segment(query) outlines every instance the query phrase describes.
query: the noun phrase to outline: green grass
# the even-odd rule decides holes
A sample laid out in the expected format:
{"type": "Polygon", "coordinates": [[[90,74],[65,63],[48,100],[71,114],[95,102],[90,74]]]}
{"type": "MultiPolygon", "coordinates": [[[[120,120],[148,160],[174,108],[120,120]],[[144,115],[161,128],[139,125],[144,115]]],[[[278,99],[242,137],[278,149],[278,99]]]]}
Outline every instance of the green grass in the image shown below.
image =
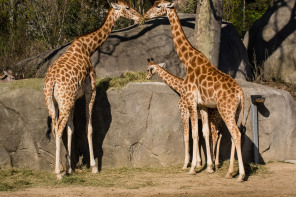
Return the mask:
{"type": "MultiPolygon", "coordinates": [[[[270,173],[265,165],[249,163],[245,164],[244,163],[245,172],[246,176],[259,175],[263,175],[268,174],[270,173]]],[[[225,160],[227,161],[223,161],[217,171],[217,172],[223,176],[224,176],[227,174],[230,162],[229,160],[225,160]]],[[[237,176],[239,172],[238,166],[238,162],[239,161],[235,160],[234,167],[234,172],[236,172],[235,176],[237,176]]]]}
{"type": "Polygon", "coordinates": [[[145,78],[146,76],[145,72],[130,72],[130,71],[125,73],[120,76],[116,77],[107,77],[103,79],[96,79],[97,92],[99,93],[103,93],[107,91],[110,88],[121,88],[127,85],[128,83],[133,82],[141,82],[150,81],[145,78]]]}
{"type": "MultiPolygon", "coordinates": [[[[114,77],[107,77],[103,79],[96,79],[96,82],[97,90],[106,92],[109,88],[121,88],[127,85],[128,83],[133,82],[139,82],[150,81],[145,79],[146,74],[144,73],[146,72],[126,72],[120,76],[114,77]]],[[[9,87],[10,90],[14,90],[20,88],[28,87],[37,90],[42,90],[44,78],[32,78],[30,79],[16,80],[9,83],[0,83],[0,88],[3,87],[9,87]]]]}
{"type": "Polygon", "coordinates": [[[36,90],[42,90],[43,84],[44,79],[42,78],[32,78],[30,79],[16,80],[11,82],[10,85],[10,89],[13,90],[20,88],[29,87],[36,90]]]}
{"type": "Polygon", "coordinates": [[[124,188],[133,189],[147,187],[152,187],[157,185],[157,183],[150,180],[145,180],[141,178],[140,174],[150,172],[148,173],[165,172],[165,170],[156,170],[149,168],[129,168],[107,169],[102,171],[98,174],[92,174],[90,170],[85,167],[83,167],[75,170],[73,174],[69,175],[65,175],[61,181],[58,181],[54,173],[47,172],[27,169],[18,169],[14,168],[6,169],[0,169],[0,191],[12,191],[21,190],[32,187],[57,187],[80,186],[97,186],[109,188],[110,187],[124,188]]]}
{"type": "MultiPolygon", "coordinates": [[[[177,177],[188,173],[188,169],[184,170],[181,169],[181,164],[176,166],[157,168],[150,168],[146,167],[142,168],[126,168],[104,169],[98,174],[92,174],[90,169],[83,166],[76,168],[74,173],[70,175],[65,175],[61,181],[58,181],[54,173],[34,170],[26,169],[18,169],[14,168],[6,169],[0,169],[0,191],[10,191],[21,190],[32,187],[66,187],[77,186],[81,187],[86,186],[111,188],[110,187],[129,189],[137,189],[141,188],[159,186],[158,179],[153,177],[162,177],[166,175],[173,175],[177,177]]],[[[270,173],[269,172],[265,165],[245,164],[246,176],[263,176],[270,173]]],[[[226,175],[229,165],[229,160],[223,162],[220,167],[215,173],[220,174],[222,178],[226,175]]],[[[199,173],[207,174],[206,170],[201,170],[199,173]]],[[[235,173],[237,170],[237,161],[235,164],[235,173]]]]}

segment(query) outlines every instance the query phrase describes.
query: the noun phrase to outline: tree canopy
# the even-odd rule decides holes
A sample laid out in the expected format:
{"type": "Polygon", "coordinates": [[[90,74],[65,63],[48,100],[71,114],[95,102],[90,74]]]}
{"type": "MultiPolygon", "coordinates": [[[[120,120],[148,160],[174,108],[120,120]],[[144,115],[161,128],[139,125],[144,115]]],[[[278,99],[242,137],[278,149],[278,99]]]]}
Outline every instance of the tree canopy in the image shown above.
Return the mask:
{"type": "MultiPolygon", "coordinates": [[[[10,66],[23,59],[30,57],[47,50],[55,48],[71,41],[79,35],[87,33],[96,29],[101,25],[105,18],[109,5],[108,1],[104,0],[12,0],[0,0],[0,70],[2,71],[6,66],[10,66]]],[[[273,0],[223,0],[223,20],[232,22],[241,36],[248,30],[255,20],[259,19],[266,10],[273,0]],[[243,13],[245,13],[245,18],[242,19],[243,13]]],[[[141,14],[147,11],[153,5],[154,0],[125,0],[141,14]]],[[[196,13],[197,0],[173,0],[184,2],[178,7],[178,12],[196,13]]],[[[133,24],[133,20],[121,19],[117,21],[114,29],[122,28],[127,26],[133,24]]],[[[117,0],[108,0],[111,2],[117,0]]]]}

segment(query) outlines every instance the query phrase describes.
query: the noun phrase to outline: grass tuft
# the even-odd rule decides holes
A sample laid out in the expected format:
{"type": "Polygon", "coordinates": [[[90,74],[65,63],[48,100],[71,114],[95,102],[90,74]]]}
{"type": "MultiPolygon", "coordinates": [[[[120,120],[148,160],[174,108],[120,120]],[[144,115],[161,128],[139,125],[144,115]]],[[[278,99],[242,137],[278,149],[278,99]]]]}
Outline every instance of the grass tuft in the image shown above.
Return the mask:
{"type": "Polygon", "coordinates": [[[121,88],[127,85],[128,83],[133,82],[141,82],[150,81],[146,79],[146,73],[144,72],[127,72],[117,77],[107,77],[103,79],[96,79],[97,92],[98,94],[102,94],[106,92],[109,88],[121,88]]]}
{"type": "Polygon", "coordinates": [[[10,82],[10,89],[13,90],[20,88],[29,87],[35,90],[42,90],[43,84],[44,79],[42,78],[33,78],[29,79],[17,80],[10,82]]]}
{"type": "MultiPolygon", "coordinates": [[[[103,79],[96,79],[96,84],[98,92],[105,92],[110,88],[121,88],[127,85],[128,83],[133,82],[139,82],[150,81],[145,79],[147,73],[143,72],[127,72],[117,77],[107,77],[103,79]]],[[[3,83],[2,82],[1,87],[7,87],[11,90],[15,90],[15,89],[28,87],[33,89],[36,90],[42,90],[43,86],[44,78],[32,78],[28,79],[17,80],[7,83],[3,83]]]]}
{"type": "MultiPolygon", "coordinates": [[[[256,164],[250,163],[244,163],[245,172],[247,176],[257,175],[261,175],[268,174],[269,172],[265,165],[256,164]]],[[[227,173],[229,168],[230,160],[225,160],[224,162],[223,160],[218,169],[217,172],[223,176],[225,176],[227,173]]],[[[234,173],[236,177],[239,173],[238,162],[239,161],[235,160],[234,165],[234,173]]]]}

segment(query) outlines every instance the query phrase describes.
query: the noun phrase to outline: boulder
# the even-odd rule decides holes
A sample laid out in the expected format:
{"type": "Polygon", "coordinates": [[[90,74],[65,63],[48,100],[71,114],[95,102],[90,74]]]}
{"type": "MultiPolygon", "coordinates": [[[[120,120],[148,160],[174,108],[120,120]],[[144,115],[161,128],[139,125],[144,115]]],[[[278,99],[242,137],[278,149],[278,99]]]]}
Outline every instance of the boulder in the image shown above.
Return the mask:
{"type": "MultiPolygon", "coordinates": [[[[113,31],[100,48],[92,55],[91,59],[92,63],[95,67],[97,77],[103,78],[109,76],[117,76],[122,74],[127,71],[145,71],[147,66],[146,59],[153,58],[158,62],[166,62],[168,71],[177,76],[185,77],[186,73],[184,68],[175,50],[172,38],[171,30],[169,22],[165,16],[145,22],[147,24],[140,26],[132,26],[121,30],[113,31]]],[[[220,58],[218,68],[224,72],[231,75],[236,78],[247,79],[251,79],[251,74],[246,51],[233,25],[225,22],[222,27],[221,36],[220,58]]],[[[24,70],[29,76],[36,77],[44,77],[47,70],[50,65],[65,52],[71,43],[69,43],[59,48],[47,51],[34,57],[22,61],[17,64],[18,70],[24,70]]],[[[192,42],[193,38],[195,22],[195,14],[178,14],[184,31],[190,42],[192,42]]]]}
{"type": "Polygon", "coordinates": [[[272,7],[271,6],[259,20],[257,20],[244,37],[244,43],[247,49],[250,60],[253,64],[255,69],[262,74],[265,79],[279,81],[296,84],[296,55],[295,51],[296,43],[295,45],[296,35],[296,20],[295,18],[296,2],[289,0],[277,0],[272,7]]]}
{"type": "MultiPolygon", "coordinates": [[[[164,83],[156,82],[142,83],[130,83],[122,89],[110,89],[106,92],[98,88],[93,113],[93,128],[94,152],[100,168],[129,167],[160,167],[183,163],[184,155],[183,129],[178,104],[179,96],[164,83]]],[[[55,161],[55,141],[46,139],[45,134],[48,128],[47,111],[43,97],[42,90],[36,90],[27,87],[10,90],[0,95],[0,165],[27,168],[47,170],[53,170],[55,161]]],[[[258,105],[259,129],[259,141],[260,161],[265,162],[272,160],[296,160],[296,116],[295,103],[290,94],[285,91],[239,80],[245,94],[245,109],[246,131],[242,136],[243,160],[250,163],[253,159],[252,127],[251,117],[250,96],[259,94],[265,97],[265,104],[258,105]]],[[[85,104],[84,97],[76,102],[74,117],[74,133],[72,145],[72,166],[82,163],[89,164],[89,153],[86,135],[85,104]]],[[[221,155],[222,160],[230,157],[230,139],[229,132],[224,127],[223,131],[221,155]]],[[[62,148],[62,164],[65,165],[65,148],[62,148]]],[[[66,132],[64,132],[63,141],[66,145],[66,132]]]]}
{"type": "Polygon", "coordinates": [[[242,139],[243,143],[242,145],[244,161],[253,161],[253,145],[252,138],[253,140],[252,128],[251,95],[262,95],[265,99],[265,103],[257,105],[258,110],[259,144],[260,162],[263,163],[272,160],[284,160],[287,158],[296,158],[295,150],[296,146],[296,109],[295,111],[296,104],[291,95],[286,91],[269,87],[254,83],[247,82],[242,80],[237,80],[243,89],[245,97],[245,112],[246,132],[242,139]]]}

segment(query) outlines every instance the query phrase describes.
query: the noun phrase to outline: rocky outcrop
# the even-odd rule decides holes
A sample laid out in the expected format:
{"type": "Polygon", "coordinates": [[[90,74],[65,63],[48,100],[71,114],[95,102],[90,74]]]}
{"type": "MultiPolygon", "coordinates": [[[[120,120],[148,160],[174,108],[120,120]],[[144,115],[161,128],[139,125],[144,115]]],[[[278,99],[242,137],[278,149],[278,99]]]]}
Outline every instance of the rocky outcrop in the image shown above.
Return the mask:
{"type": "MultiPolygon", "coordinates": [[[[183,128],[177,103],[179,96],[164,83],[156,82],[149,83],[130,83],[122,89],[110,89],[106,92],[98,89],[93,113],[94,141],[94,150],[100,168],[125,167],[159,167],[179,164],[183,162],[184,157],[183,128]]],[[[13,90],[3,87],[5,91],[0,94],[0,166],[26,167],[34,169],[53,170],[55,159],[55,140],[48,141],[45,137],[47,129],[47,110],[45,106],[42,90],[37,91],[30,88],[21,88],[13,90]]],[[[239,81],[245,93],[245,106],[246,132],[242,136],[243,142],[242,147],[245,163],[253,160],[253,149],[251,123],[250,95],[263,95],[266,99],[264,104],[258,106],[259,114],[259,149],[262,162],[273,160],[296,160],[296,118],[295,103],[288,92],[243,81],[239,81]]],[[[73,157],[73,166],[79,162],[88,163],[89,157],[85,121],[85,99],[79,99],[76,103],[74,116],[73,157]]],[[[224,129],[223,134],[221,155],[222,159],[229,158],[230,150],[230,139],[228,131],[224,129]]],[[[65,165],[65,149],[62,147],[62,164],[65,165]]],[[[62,136],[65,145],[67,136],[62,136]]]]}
{"type": "MultiPolygon", "coordinates": [[[[117,31],[113,31],[101,47],[92,55],[91,60],[95,68],[98,77],[102,78],[108,76],[117,76],[127,71],[145,71],[147,66],[146,61],[147,58],[153,58],[158,62],[166,62],[168,71],[180,77],[185,77],[185,70],[176,53],[174,46],[169,22],[166,17],[161,17],[156,19],[148,21],[145,25],[139,26],[134,26],[117,31]]],[[[248,79],[251,75],[246,51],[234,27],[229,23],[224,23],[222,27],[221,36],[221,45],[220,52],[219,69],[237,78],[248,79]]],[[[49,66],[67,50],[70,43],[57,49],[51,50],[32,58],[21,61],[16,65],[20,71],[22,69],[34,77],[43,77],[49,66]]],[[[193,36],[195,21],[195,15],[191,14],[179,14],[180,20],[184,31],[189,41],[193,41],[193,36]]]]}
{"type": "Polygon", "coordinates": [[[295,48],[296,46],[295,42],[296,38],[296,2],[289,0],[277,0],[272,7],[268,9],[264,15],[258,20],[254,24],[244,38],[244,43],[247,49],[250,60],[254,65],[255,69],[259,69],[265,79],[271,80],[282,81],[296,84],[296,57],[295,48]]]}

